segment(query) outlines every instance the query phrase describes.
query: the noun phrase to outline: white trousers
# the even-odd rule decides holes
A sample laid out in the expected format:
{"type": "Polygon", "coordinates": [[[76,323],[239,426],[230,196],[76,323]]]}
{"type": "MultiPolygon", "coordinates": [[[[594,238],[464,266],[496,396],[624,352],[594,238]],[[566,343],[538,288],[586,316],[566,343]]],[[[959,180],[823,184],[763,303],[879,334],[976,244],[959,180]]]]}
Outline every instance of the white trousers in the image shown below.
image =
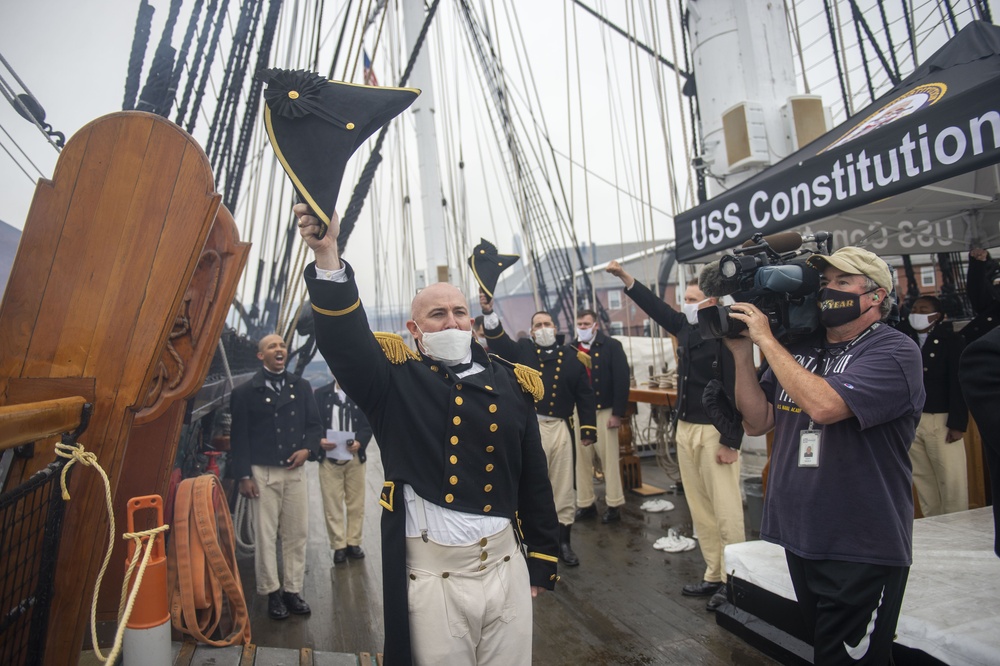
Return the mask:
{"type": "Polygon", "coordinates": [[[593,505],[595,500],[593,477],[594,458],[595,454],[601,462],[605,480],[605,500],[608,507],[619,507],[625,504],[625,500],[619,463],[619,442],[618,437],[619,429],[607,429],[607,423],[612,414],[612,408],[605,408],[597,411],[597,440],[593,445],[585,446],[581,445],[580,428],[576,432],[576,449],[577,453],[576,468],[576,484],[577,506],[583,508],[593,505]]]}
{"type": "Polygon", "coordinates": [[[542,445],[548,465],[548,476],[552,489],[557,516],[559,524],[570,525],[574,523],[575,515],[575,502],[573,484],[573,476],[572,443],[569,428],[565,421],[556,419],[548,420],[538,419],[542,445]]]}
{"type": "Polygon", "coordinates": [[[512,527],[508,526],[502,532],[466,546],[449,546],[408,536],[406,550],[409,618],[413,659],[415,666],[475,665],[488,666],[531,665],[532,643],[532,603],[527,565],[515,539],[512,527]]]}
{"type": "Polygon", "coordinates": [[[325,519],[330,548],[338,550],[351,546],[360,546],[362,541],[365,501],[365,466],[356,456],[342,465],[329,461],[320,461],[319,466],[319,478],[324,509],[325,519]]]}
{"type": "Polygon", "coordinates": [[[700,548],[706,567],[703,579],[709,582],[725,582],[724,549],[727,544],[745,542],[744,518],[740,486],[740,459],[732,464],[718,464],[716,454],[721,445],[719,433],[712,424],[700,424],[678,421],[676,437],[678,460],[685,497],[688,503],[700,548]]]}
{"type": "Polygon", "coordinates": [[[255,553],[255,569],[257,592],[263,596],[283,588],[278,574],[276,542],[279,536],[281,540],[283,569],[284,591],[292,593],[302,593],[303,587],[308,529],[308,497],[306,476],[302,466],[292,470],[279,467],[253,465],[251,469],[253,478],[258,488],[259,498],[252,502],[256,536],[255,553]]]}
{"type": "Polygon", "coordinates": [[[965,445],[963,438],[947,444],[947,413],[933,414],[923,413],[917,427],[914,441],[909,451],[912,467],[913,480],[923,516],[927,517],[968,510],[968,474],[965,445]]]}

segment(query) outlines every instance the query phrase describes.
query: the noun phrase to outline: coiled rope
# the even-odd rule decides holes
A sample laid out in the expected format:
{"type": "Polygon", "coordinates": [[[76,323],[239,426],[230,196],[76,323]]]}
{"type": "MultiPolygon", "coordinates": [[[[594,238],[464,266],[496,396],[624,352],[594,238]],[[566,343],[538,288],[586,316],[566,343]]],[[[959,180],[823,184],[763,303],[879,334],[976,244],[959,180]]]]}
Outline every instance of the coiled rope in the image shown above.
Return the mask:
{"type": "Polygon", "coordinates": [[[101,478],[105,489],[105,499],[109,525],[109,536],[107,549],[95,585],[91,607],[91,637],[96,657],[102,662],[115,663],[122,647],[125,629],[139,591],[143,577],[151,555],[156,536],[170,528],[168,524],[142,531],[123,533],[123,539],[132,540],[135,546],[134,555],[129,562],[121,591],[118,616],[118,626],[111,650],[106,657],[100,649],[97,635],[96,624],[98,593],[113,551],[115,531],[115,524],[109,479],[101,466],[95,453],[86,451],[82,445],[59,442],[55,448],[56,455],[68,460],[62,471],[60,479],[62,499],[67,502],[71,498],[66,483],[68,470],[77,463],[94,468],[101,478]],[[128,593],[129,584],[137,563],[142,555],[132,592],[128,593]]]}

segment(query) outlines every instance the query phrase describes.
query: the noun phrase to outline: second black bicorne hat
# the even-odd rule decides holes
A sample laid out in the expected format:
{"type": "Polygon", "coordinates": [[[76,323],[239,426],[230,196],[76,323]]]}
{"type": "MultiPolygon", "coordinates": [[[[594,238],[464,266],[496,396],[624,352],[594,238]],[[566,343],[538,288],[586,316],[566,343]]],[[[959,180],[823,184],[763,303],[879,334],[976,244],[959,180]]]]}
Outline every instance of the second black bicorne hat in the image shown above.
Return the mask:
{"type": "Polygon", "coordinates": [[[302,201],[308,204],[324,224],[324,233],[334,211],[347,162],[364,141],[413,103],[420,91],[416,89],[368,86],[328,80],[315,73],[301,70],[267,69],[257,74],[258,78],[266,82],[264,120],[270,142],[280,162],[296,188],[302,201]]]}
{"type": "Polygon", "coordinates": [[[496,247],[482,238],[480,244],[475,247],[472,254],[469,258],[469,264],[472,269],[476,279],[480,286],[491,300],[500,275],[504,270],[519,260],[519,255],[499,255],[496,247]]]}

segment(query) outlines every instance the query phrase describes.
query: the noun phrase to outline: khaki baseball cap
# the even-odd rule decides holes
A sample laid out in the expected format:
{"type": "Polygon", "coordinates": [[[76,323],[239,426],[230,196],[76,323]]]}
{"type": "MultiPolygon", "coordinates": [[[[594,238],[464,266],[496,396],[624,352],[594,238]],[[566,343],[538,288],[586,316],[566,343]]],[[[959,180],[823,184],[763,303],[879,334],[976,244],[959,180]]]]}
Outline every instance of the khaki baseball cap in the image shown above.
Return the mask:
{"type": "Polygon", "coordinates": [[[807,260],[807,264],[821,271],[828,266],[832,266],[848,274],[860,274],[869,277],[879,286],[891,292],[893,288],[893,281],[889,267],[885,261],[870,251],[858,247],[850,246],[839,249],[830,255],[814,255],[807,260]]]}

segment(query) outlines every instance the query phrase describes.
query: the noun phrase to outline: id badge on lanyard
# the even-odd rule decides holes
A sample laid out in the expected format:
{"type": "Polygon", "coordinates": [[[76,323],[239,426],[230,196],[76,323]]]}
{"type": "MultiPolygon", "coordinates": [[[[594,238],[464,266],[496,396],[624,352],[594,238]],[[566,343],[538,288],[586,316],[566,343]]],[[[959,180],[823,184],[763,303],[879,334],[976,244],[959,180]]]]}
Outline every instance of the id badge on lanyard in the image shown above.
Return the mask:
{"type": "Polygon", "coordinates": [[[799,467],[819,467],[819,462],[822,430],[813,429],[813,422],[810,420],[810,428],[800,431],[800,437],[798,463],[799,467]]]}

